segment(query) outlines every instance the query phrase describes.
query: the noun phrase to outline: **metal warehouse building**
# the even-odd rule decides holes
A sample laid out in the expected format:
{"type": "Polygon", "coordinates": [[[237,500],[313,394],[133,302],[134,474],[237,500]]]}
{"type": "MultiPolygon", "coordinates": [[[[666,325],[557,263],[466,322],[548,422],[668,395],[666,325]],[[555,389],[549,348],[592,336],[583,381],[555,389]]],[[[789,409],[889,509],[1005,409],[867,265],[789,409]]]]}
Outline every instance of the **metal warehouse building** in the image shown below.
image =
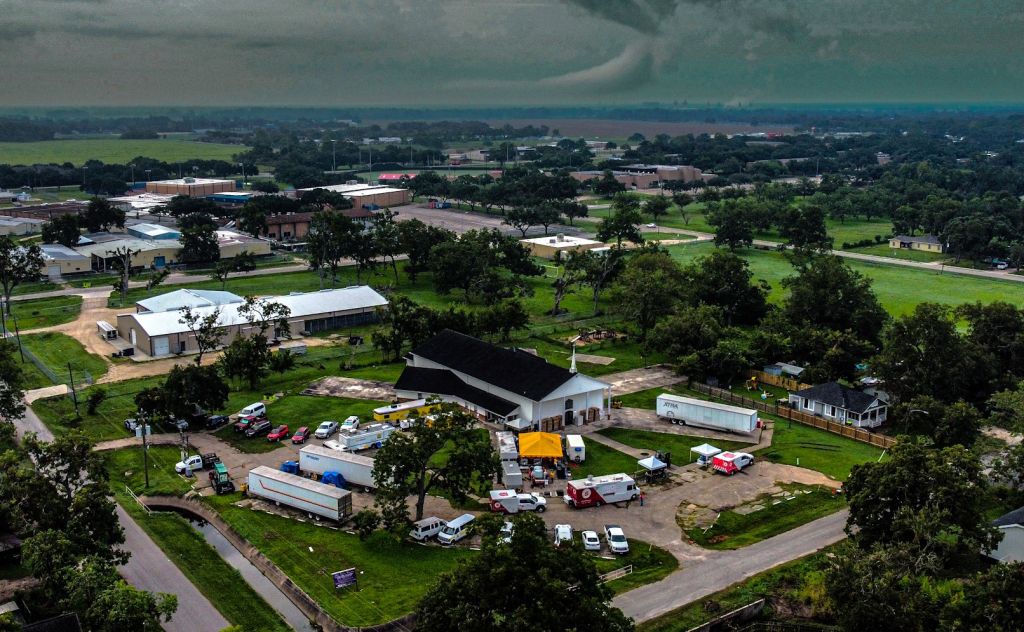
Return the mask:
{"type": "Polygon", "coordinates": [[[236,181],[226,179],[212,179],[187,177],[183,178],[160,181],[150,181],[146,183],[146,191],[150,193],[170,195],[183,195],[191,197],[203,197],[219,193],[236,191],[236,181]]]}
{"type": "MultiPolygon", "coordinates": [[[[286,305],[291,311],[288,319],[291,336],[309,334],[332,329],[356,326],[376,321],[377,309],[388,305],[388,301],[369,286],[353,286],[344,288],[263,298],[286,305]]],[[[197,351],[194,334],[180,321],[180,312],[176,310],[121,314],[117,316],[117,328],[119,336],[128,341],[142,353],[152,356],[163,356],[173,353],[189,353],[197,351]]],[[[253,329],[251,322],[239,312],[240,303],[228,303],[217,306],[212,305],[197,307],[192,311],[204,316],[219,309],[218,325],[223,329],[222,344],[229,344],[236,336],[249,334],[253,329]]],[[[283,332],[274,332],[275,337],[283,332]]]]}

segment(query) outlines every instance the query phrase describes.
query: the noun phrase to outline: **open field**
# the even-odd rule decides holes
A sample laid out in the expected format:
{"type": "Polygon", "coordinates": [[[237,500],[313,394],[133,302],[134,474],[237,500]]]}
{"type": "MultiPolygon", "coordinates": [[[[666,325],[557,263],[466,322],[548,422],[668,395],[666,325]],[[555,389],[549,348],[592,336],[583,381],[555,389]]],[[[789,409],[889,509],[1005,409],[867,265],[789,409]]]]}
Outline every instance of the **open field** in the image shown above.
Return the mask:
{"type": "Polygon", "coordinates": [[[632,475],[639,469],[637,460],[631,456],[597,442],[585,436],[583,438],[586,450],[586,459],[581,464],[570,464],[570,470],[574,479],[584,478],[589,475],[597,476],[624,473],[632,475]]]}
{"type": "Polygon", "coordinates": [[[19,331],[49,327],[73,321],[77,318],[81,310],[82,300],[81,296],[57,296],[45,298],[33,299],[21,301],[12,301],[11,310],[15,323],[8,316],[7,324],[8,330],[13,330],[16,323],[19,331]]]}
{"type": "Polygon", "coordinates": [[[765,507],[751,513],[739,513],[730,510],[721,512],[713,526],[709,529],[695,528],[687,530],[688,537],[702,547],[719,550],[736,549],[764,540],[844,508],[846,504],[842,497],[834,495],[830,489],[813,488],[801,485],[783,486],[796,494],[785,500],[779,497],[768,496],[758,499],[757,503],[765,507]]]}
{"type": "MultiPolygon", "coordinates": [[[[103,139],[61,140],[30,142],[0,142],[0,164],[62,164],[68,161],[78,166],[90,160],[97,160],[107,163],[125,164],[139,156],[170,162],[189,159],[230,160],[234,154],[244,152],[248,148],[240,145],[218,144],[176,139],[142,139],[122,140],[118,138],[103,139]]],[[[145,177],[144,173],[136,173],[136,178],[141,181],[145,177]]]]}
{"type": "Polygon", "coordinates": [[[351,534],[236,506],[239,493],[206,499],[240,534],[256,546],[338,621],[348,626],[368,626],[385,622],[411,612],[441,574],[454,568],[458,560],[467,558],[473,552],[463,547],[447,548],[400,543],[379,532],[364,541],[351,534]],[[340,591],[334,588],[330,572],[351,567],[359,569],[358,586],[340,591]]]}
{"type": "MultiPolygon", "coordinates": [[[[1024,307],[1024,285],[1012,282],[933,271],[851,260],[845,260],[851,267],[873,280],[872,287],[884,307],[895,316],[910,313],[920,302],[935,302],[950,305],[979,301],[986,302],[1002,300],[1024,307]]],[[[780,302],[785,294],[781,284],[782,279],[795,275],[794,269],[780,252],[752,249],[744,249],[736,252],[748,260],[755,279],[765,279],[772,287],[769,299],[773,302],[780,302]]],[[[710,254],[716,247],[712,244],[672,245],[669,250],[678,261],[685,264],[700,256],[710,254]]]]}
{"type": "MultiPolygon", "coordinates": [[[[108,371],[106,361],[86,351],[80,342],[62,333],[47,332],[36,334],[28,334],[21,337],[21,342],[24,348],[32,353],[40,362],[57,375],[59,382],[65,383],[69,380],[68,365],[70,363],[76,384],[82,384],[87,376],[96,381],[108,371]]],[[[26,362],[23,367],[32,380],[30,388],[52,385],[53,382],[31,362],[26,362]]]]}
{"type": "Polygon", "coordinates": [[[772,446],[758,452],[757,456],[774,462],[803,467],[821,472],[836,480],[846,480],[853,465],[876,461],[882,456],[882,450],[876,447],[808,426],[774,417],[772,446]]]}
{"type": "Polygon", "coordinates": [[[660,451],[672,453],[672,462],[677,465],[681,465],[694,461],[689,449],[709,441],[722,450],[742,450],[750,447],[750,443],[744,443],[718,439],[707,439],[700,437],[613,427],[599,429],[598,433],[628,446],[653,453],[660,451]]]}

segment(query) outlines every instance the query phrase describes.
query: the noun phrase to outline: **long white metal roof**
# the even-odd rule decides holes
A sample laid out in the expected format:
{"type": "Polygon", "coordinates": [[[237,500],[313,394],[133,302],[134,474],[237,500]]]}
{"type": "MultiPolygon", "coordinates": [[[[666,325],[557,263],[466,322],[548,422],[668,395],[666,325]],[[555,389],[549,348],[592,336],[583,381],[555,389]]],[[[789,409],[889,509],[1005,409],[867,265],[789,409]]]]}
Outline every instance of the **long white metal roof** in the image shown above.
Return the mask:
{"type": "MultiPolygon", "coordinates": [[[[351,286],[351,287],[279,296],[263,297],[263,300],[278,302],[288,307],[290,311],[289,320],[300,319],[311,315],[369,309],[386,306],[388,301],[369,286],[351,286]]],[[[180,322],[180,312],[174,311],[143,313],[132,315],[141,328],[151,337],[188,332],[184,324],[180,322]]],[[[219,306],[218,327],[226,327],[250,324],[248,318],[238,312],[242,302],[219,306]]],[[[194,313],[204,316],[218,309],[215,305],[195,308],[194,313]]]]}

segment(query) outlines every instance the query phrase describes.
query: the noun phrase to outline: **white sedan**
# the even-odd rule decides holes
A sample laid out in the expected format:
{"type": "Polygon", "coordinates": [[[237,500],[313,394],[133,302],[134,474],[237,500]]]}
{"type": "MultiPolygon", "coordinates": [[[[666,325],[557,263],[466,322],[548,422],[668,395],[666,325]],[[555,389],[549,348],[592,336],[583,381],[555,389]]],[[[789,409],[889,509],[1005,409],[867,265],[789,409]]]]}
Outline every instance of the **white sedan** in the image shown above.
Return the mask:
{"type": "Polygon", "coordinates": [[[585,551],[601,551],[601,542],[597,532],[589,530],[582,532],[581,537],[585,551]]]}
{"type": "Polygon", "coordinates": [[[573,540],[572,526],[568,524],[557,524],[554,529],[554,543],[556,547],[560,546],[563,544],[571,544],[573,540]]]}

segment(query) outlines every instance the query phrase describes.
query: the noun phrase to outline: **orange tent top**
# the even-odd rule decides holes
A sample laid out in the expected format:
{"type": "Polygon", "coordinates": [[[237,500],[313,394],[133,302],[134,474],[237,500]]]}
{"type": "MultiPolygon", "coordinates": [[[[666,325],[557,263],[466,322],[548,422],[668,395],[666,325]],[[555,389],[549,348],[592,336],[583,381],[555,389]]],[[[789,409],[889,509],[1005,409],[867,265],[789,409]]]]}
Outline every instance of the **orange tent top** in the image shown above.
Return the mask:
{"type": "Polygon", "coordinates": [[[560,435],[551,433],[537,432],[523,433],[519,435],[519,452],[521,457],[528,458],[561,458],[563,455],[562,444],[560,435]]]}

